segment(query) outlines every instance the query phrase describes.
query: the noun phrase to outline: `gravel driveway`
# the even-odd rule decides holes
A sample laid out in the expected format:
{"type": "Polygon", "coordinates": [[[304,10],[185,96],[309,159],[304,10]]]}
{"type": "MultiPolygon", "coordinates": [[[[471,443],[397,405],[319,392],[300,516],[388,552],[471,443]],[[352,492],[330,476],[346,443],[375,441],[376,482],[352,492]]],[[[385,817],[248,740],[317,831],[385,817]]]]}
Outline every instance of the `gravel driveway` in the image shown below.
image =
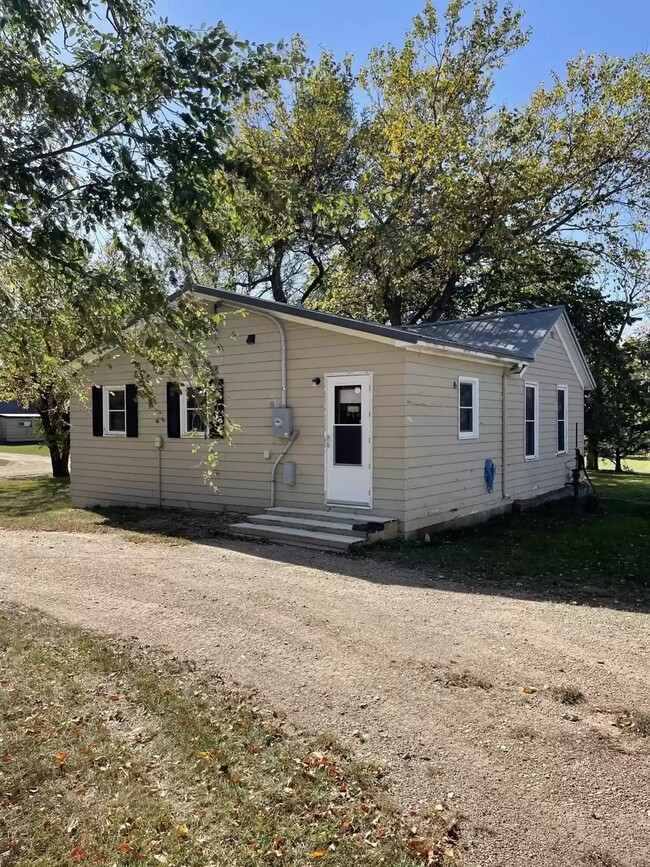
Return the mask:
{"type": "Polygon", "coordinates": [[[244,543],[224,546],[137,544],[120,535],[91,535],[6,531],[0,534],[0,593],[3,598],[35,606],[73,623],[171,648],[178,653],[215,666],[226,676],[256,687],[265,700],[288,713],[299,725],[335,732],[362,755],[391,764],[398,797],[405,803],[448,801],[457,810],[470,846],[469,863],[499,867],[646,864],[650,843],[650,740],[614,725],[619,708],[650,708],[650,617],[643,613],[477,594],[388,564],[244,543]],[[545,687],[565,684],[583,690],[588,702],[571,708],[561,703],[545,687]],[[524,693],[527,683],[540,691],[524,693]]]}
{"type": "Polygon", "coordinates": [[[0,479],[20,478],[45,475],[51,473],[51,462],[48,451],[43,455],[28,455],[15,452],[0,450],[0,479]]]}

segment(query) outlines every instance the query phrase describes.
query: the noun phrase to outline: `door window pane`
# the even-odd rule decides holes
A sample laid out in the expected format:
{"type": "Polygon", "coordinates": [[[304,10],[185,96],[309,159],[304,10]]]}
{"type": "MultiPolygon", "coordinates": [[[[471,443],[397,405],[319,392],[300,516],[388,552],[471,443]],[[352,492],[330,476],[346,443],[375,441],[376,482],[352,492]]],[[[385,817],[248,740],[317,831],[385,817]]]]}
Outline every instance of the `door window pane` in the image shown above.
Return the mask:
{"type": "Polygon", "coordinates": [[[361,425],[361,411],[362,393],[361,386],[335,386],[335,424],[350,424],[361,425]]]}
{"type": "Polygon", "coordinates": [[[361,466],[362,462],[362,428],[359,424],[349,426],[335,426],[334,431],[334,463],[338,465],[361,466]]]}

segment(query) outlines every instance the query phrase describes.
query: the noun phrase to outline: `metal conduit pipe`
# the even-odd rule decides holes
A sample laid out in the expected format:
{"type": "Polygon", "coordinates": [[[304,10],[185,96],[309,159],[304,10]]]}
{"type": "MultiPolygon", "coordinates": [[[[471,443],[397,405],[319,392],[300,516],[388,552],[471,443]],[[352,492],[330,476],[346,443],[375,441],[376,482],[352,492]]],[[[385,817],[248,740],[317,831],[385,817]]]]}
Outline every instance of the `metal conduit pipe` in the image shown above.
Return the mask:
{"type": "MultiPolygon", "coordinates": [[[[281,347],[281,405],[283,408],[287,407],[287,351],[286,332],[280,320],[273,316],[259,310],[255,310],[256,315],[259,315],[273,322],[276,326],[280,335],[281,347]]],[[[270,484],[270,508],[274,507],[275,503],[276,479],[276,472],[279,465],[293,443],[299,435],[299,431],[295,430],[274,463],[271,471],[270,484]]]]}
{"type": "Polygon", "coordinates": [[[295,430],[274,463],[271,472],[271,484],[270,507],[272,508],[275,506],[276,470],[282,460],[300,434],[300,430],[295,430]]]}
{"type": "Polygon", "coordinates": [[[273,316],[255,309],[254,313],[271,321],[275,324],[280,334],[281,346],[281,407],[287,407],[287,352],[286,335],[285,330],[281,322],[273,316]]]}

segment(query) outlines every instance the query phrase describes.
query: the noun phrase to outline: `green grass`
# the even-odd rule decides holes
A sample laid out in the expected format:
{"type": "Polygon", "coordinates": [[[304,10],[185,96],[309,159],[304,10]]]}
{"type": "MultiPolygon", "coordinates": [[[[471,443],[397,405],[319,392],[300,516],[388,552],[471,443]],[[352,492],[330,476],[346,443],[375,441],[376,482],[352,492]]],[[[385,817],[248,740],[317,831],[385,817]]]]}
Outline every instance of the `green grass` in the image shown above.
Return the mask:
{"type": "Polygon", "coordinates": [[[224,687],[219,678],[200,677],[187,666],[141,647],[98,638],[29,612],[0,605],[0,772],[2,777],[0,839],[3,867],[72,867],[77,863],[182,867],[258,867],[276,863],[292,867],[321,864],[337,867],[408,866],[416,856],[429,865],[450,864],[459,826],[426,809],[403,817],[389,799],[382,770],[357,763],[329,738],[295,733],[274,713],[258,706],[248,696],[224,687]]]}
{"type": "Polygon", "coordinates": [[[42,444],[0,444],[0,453],[4,452],[16,454],[37,455],[45,457],[49,457],[49,450],[42,444]]]}
{"type": "Polygon", "coordinates": [[[600,472],[592,475],[600,501],[596,513],[574,512],[571,501],[563,501],[517,515],[510,515],[473,528],[433,535],[429,543],[414,541],[387,543],[373,550],[370,556],[380,557],[433,571],[436,577],[452,577],[515,592],[527,591],[550,596],[559,594],[574,599],[615,598],[627,603],[650,602],[650,476],[600,472]]]}
{"type": "Polygon", "coordinates": [[[227,533],[228,525],[241,516],[231,513],[216,513],[190,510],[125,507],[113,507],[90,509],[77,509],[70,506],[70,480],[57,480],[46,477],[0,480],[0,529],[19,529],[78,532],[109,532],[117,530],[126,530],[134,541],[169,541],[174,544],[188,540],[204,539],[221,537],[227,533]]]}
{"type": "MultiPolygon", "coordinates": [[[[650,474],[650,457],[630,457],[624,459],[622,463],[625,471],[650,474]]],[[[606,471],[614,469],[614,463],[606,459],[601,459],[599,462],[600,469],[606,471]]]]}

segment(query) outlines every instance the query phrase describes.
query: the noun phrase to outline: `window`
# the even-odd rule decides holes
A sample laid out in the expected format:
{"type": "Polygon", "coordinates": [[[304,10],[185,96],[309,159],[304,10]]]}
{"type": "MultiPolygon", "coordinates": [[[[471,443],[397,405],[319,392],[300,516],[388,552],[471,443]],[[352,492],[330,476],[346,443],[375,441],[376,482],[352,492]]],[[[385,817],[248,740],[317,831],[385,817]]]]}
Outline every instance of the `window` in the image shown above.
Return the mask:
{"type": "Polygon", "coordinates": [[[126,399],[125,386],[117,387],[103,387],[103,403],[104,433],[106,435],[126,436],[126,399]]]}
{"type": "MultiPolygon", "coordinates": [[[[205,413],[202,406],[205,396],[198,390],[189,385],[182,386],[179,398],[180,432],[180,437],[207,437],[205,413]]],[[[218,418],[212,427],[212,419],[209,435],[211,437],[223,437],[224,429],[223,381],[219,379],[218,384],[219,389],[218,408],[218,418]]]]}
{"type": "Polygon", "coordinates": [[[557,454],[566,454],[568,449],[567,441],[568,421],[568,386],[564,385],[558,385],[557,390],[557,454]]]}
{"type": "Polygon", "coordinates": [[[189,386],[185,386],[182,390],[180,398],[181,422],[181,436],[205,436],[206,432],[205,420],[201,415],[200,399],[197,390],[189,386]]]}
{"type": "Polygon", "coordinates": [[[459,438],[477,438],[479,434],[479,380],[475,378],[463,377],[459,377],[458,382],[458,434],[459,438]]]}
{"type": "Polygon", "coordinates": [[[538,387],[538,383],[525,383],[525,429],[524,433],[525,445],[525,460],[538,459],[539,431],[539,410],[538,387]]]}

